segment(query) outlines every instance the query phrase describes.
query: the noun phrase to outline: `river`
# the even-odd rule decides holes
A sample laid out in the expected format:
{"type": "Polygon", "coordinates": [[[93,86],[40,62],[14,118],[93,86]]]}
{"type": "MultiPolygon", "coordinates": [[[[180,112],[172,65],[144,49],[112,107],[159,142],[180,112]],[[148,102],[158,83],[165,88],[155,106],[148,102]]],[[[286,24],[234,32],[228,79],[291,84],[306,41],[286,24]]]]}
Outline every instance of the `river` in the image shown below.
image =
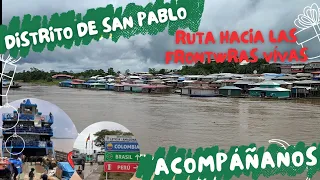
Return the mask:
{"type": "MultiPolygon", "coordinates": [[[[122,124],[132,132],[138,140],[140,147],[142,153],[154,153],[159,146],[168,147],[172,145],[179,147],[196,149],[198,147],[206,147],[214,145],[218,145],[222,148],[227,149],[231,146],[236,145],[247,145],[251,143],[255,143],[259,146],[267,146],[270,139],[281,139],[286,141],[292,145],[302,140],[309,145],[314,142],[319,142],[320,136],[319,126],[320,122],[320,100],[272,100],[250,99],[226,98],[191,98],[178,95],[155,95],[123,93],[108,91],[95,91],[67,88],[39,86],[25,86],[20,89],[10,90],[9,95],[9,102],[20,99],[30,97],[41,99],[52,102],[61,108],[68,114],[75,124],[79,133],[90,124],[101,121],[112,121],[122,124]]],[[[305,179],[303,175],[295,178],[280,177],[279,179],[291,180],[305,179]]]]}

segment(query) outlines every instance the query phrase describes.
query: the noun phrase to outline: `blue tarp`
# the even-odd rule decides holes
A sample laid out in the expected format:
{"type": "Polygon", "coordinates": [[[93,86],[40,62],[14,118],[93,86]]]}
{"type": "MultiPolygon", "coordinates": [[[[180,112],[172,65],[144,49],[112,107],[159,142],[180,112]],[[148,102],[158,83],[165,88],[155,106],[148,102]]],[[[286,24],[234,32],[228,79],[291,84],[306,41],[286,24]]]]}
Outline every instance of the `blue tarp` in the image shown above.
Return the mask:
{"type": "Polygon", "coordinates": [[[72,174],[73,176],[74,170],[68,162],[60,162],[59,161],[58,166],[63,172],[62,171],[62,176],[66,178],[71,178],[72,174]]]}

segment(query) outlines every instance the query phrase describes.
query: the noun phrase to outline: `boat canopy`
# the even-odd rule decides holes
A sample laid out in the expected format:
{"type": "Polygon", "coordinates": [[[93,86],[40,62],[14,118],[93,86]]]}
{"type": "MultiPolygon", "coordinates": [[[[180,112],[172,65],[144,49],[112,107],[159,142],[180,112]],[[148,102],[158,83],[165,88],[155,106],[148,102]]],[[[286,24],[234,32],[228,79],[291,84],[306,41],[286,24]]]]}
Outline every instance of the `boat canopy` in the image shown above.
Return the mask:
{"type": "Polygon", "coordinates": [[[31,99],[26,99],[28,100],[24,100],[21,104],[21,105],[28,106],[33,106],[37,107],[37,104],[32,104],[30,100],[31,99]]]}

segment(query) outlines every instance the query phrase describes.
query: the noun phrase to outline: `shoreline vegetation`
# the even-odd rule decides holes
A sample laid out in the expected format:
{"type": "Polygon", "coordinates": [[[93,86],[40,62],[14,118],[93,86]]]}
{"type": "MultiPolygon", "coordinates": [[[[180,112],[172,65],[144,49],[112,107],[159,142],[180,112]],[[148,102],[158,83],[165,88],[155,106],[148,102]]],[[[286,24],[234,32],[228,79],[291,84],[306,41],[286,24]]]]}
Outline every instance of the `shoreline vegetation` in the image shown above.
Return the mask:
{"type": "MultiPolygon", "coordinates": [[[[245,65],[240,65],[239,63],[231,62],[217,63],[212,60],[214,62],[201,64],[200,62],[192,66],[184,66],[180,69],[171,69],[173,70],[165,69],[161,69],[157,70],[154,68],[149,68],[148,73],[154,75],[159,74],[163,74],[163,75],[172,73],[182,75],[206,75],[218,73],[226,73],[247,74],[251,74],[255,71],[260,74],[263,73],[280,73],[280,70],[275,63],[269,63],[264,59],[260,59],[255,63],[249,63],[245,65]]],[[[106,76],[108,75],[117,76],[121,74],[126,75],[134,74],[128,68],[126,71],[122,72],[114,70],[112,67],[106,68],[108,70],[99,69],[95,70],[91,69],[80,72],[66,71],[61,71],[59,72],[54,70],[46,71],[34,67],[29,70],[25,70],[21,72],[16,72],[14,78],[15,81],[20,82],[33,84],[40,85],[58,85],[59,81],[52,79],[52,76],[59,74],[64,74],[72,76],[76,79],[88,80],[90,77],[98,75],[106,76]]],[[[13,74],[13,70],[5,74],[11,77],[13,74]]]]}

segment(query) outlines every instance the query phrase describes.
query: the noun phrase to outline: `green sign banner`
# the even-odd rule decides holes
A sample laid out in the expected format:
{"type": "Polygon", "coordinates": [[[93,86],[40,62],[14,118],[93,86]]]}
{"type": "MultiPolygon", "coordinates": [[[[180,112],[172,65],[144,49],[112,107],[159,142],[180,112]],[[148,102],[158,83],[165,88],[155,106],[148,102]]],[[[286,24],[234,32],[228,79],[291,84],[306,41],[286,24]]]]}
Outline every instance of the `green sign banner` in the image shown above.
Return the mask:
{"type": "Polygon", "coordinates": [[[140,156],[140,152],[106,152],[105,155],[105,162],[139,162],[140,156]]]}

